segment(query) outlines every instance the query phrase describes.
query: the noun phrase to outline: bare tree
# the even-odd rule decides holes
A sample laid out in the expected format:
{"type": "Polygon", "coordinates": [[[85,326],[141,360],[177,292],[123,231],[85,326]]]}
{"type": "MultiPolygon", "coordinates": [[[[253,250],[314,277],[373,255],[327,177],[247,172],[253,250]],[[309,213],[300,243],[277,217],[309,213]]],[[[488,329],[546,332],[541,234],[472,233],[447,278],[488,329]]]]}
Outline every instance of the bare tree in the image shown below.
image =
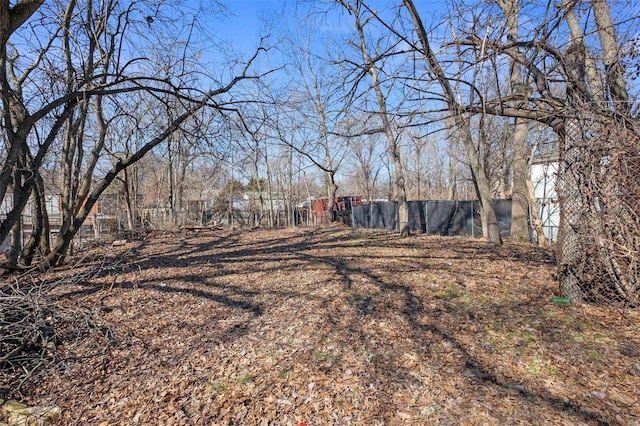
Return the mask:
{"type": "Polygon", "coordinates": [[[32,190],[36,177],[53,144],[62,141],[60,151],[63,224],[52,252],[46,256],[44,264],[51,266],[62,262],[72,240],[100,195],[124,169],[132,165],[174,133],[189,118],[203,108],[216,109],[222,121],[235,108],[224,106],[231,101],[221,95],[229,93],[240,81],[258,78],[248,71],[261,49],[247,61],[240,62],[229,72],[235,75],[225,80],[213,81],[213,89],[203,91],[196,88],[183,77],[190,72],[185,60],[179,60],[172,75],[157,76],[152,61],[131,56],[130,43],[135,38],[139,52],[145,39],[155,33],[154,28],[169,25],[162,18],[162,8],[152,2],[139,1],[134,8],[115,0],[100,3],[71,1],[61,10],[57,4],[48,4],[45,10],[38,10],[39,2],[21,1],[12,8],[5,4],[2,13],[10,18],[8,26],[2,29],[2,54],[0,58],[0,84],[2,88],[3,121],[8,148],[0,175],[0,198],[4,198],[8,187],[13,181],[14,207],[0,225],[0,236],[4,237],[17,222],[32,190]],[[127,96],[134,93],[145,94],[150,98],[160,99],[167,96],[175,100],[176,112],[173,118],[147,128],[141,136],[144,140],[135,151],[118,159],[103,177],[96,179],[96,166],[109,155],[105,147],[110,135],[107,129],[120,123],[129,112],[127,96]],[[10,44],[9,35],[16,36],[15,29],[32,13],[40,13],[40,19],[20,36],[20,43],[10,44]],[[42,138],[35,139],[36,127],[45,133],[42,138]],[[24,91],[29,93],[29,103],[24,100],[24,91]],[[23,178],[14,173],[24,173],[23,178]]]}
{"type": "Polygon", "coordinates": [[[461,134],[461,139],[470,163],[473,178],[475,183],[482,208],[483,230],[487,239],[493,243],[502,244],[491,196],[492,192],[488,178],[480,160],[479,151],[473,141],[468,119],[465,119],[465,110],[459,103],[449,80],[430,45],[428,35],[424,27],[420,16],[412,0],[404,0],[403,3],[413,21],[415,30],[419,40],[421,51],[431,70],[441,87],[449,110],[455,121],[457,129],[461,134]]]}
{"type": "Polygon", "coordinates": [[[367,73],[371,80],[371,88],[374,94],[377,110],[375,114],[380,123],[380,129],[386,138],[388,152],[392,160],[395,189],[395,195],[398,202],[399,228],[401,237],[410,235],[408,205],[405,172],[403,164],[399,142],[401,134],[398,128],[393,125],[391,117],[393,114],[389,109],[388,99],[383,90],[384,85],[392,84],[391,79],[384,81],[378,61],[391,54],[391,51],[380,51],[381,43],[376,43],[376,47],[371,47],[365,33],[365,25],[375,17],[360,0],[352,2],[338,0],[342,7],[352,15],[357,38],[351,42],[355,48],[359,50],[362,60],[361,70],[367,73]]]}
{"type": "MultiPolygon", "coordinates": [[[[315,20],[309,16],[305,24],[298,25],[297,34],[289,36],[290,40],[287,44],[289,51],[290,64],[289,68],[292,81],[289,85],[291,92],[288,101],[283,106],[287,108],[290,118],[298,121],[297,125],[299,140],[292,139],[290,145],[309,160],[324,173],[328,203],[326,220],[333,223],[336,219],[334,209],[337,192],[339,188],[336,177],[349,146],[349,138],[339,136],[341,126],[350,114],[349,107],[345,101],[343,83],[335,74],[328,59],[330,53],[331,45],[323,46],[324,52],[318,46],[314,46],[313,36],[315,20]]],[[[285,146],[289,144],[284,137],[285,146]]]]}
{"type": "MultiPolygon", "coordinates": [[[[529,121],[522,118],[514,118],[513,135],[512,192],[512,210],[511,239],[520,242],[526,242],[530,241],[529,232],[529,201],[527,183],[528,177],[530,176],[528,159],[530,150],[528,140],[528,133],[529,121]]],[[[496,0],[506,18],[507,44],[515,46],[518,42],[520,0],[496,0]]],[[[512,93],[517,100],[513,107],[518,109],[522,108],[529,91],[528,86],[524,80],[521,69],[522,65],[513,58],[513,53],[510,57],[510,88],[512,93]]]]}
{"type": "Polygon", "coordinates": [[[363,135],[358,137],[353,140],[350,159],[354,169],[356,182],[362,189],[365,200],[369,202],[373,201],[382,167],[380,158],[381,154],[380,140],[374,135],[363,135]]]}
{"type": "MultiPolygon", "coordinates": [[[[561,203],[560,245],[558,258],[562,294],[574,300],[617,300],[636,305],[639,299],[637,288],[632,283],[637,282],[639,270],[636,263],[640,241],[631,235],[640,225],[637,209],[638,192],[636,182],[631,176],[640,169],[633,159],[637,157],[637,143],[640,134],[637,117],[633,116],[628,87],[625,81],[619,42],[607,1],[594,1],[582,3],[588,13],[580,18],[575,14],[575,2],[564,2],[559,14],[550,9],[536,16],[544,17],[530,33],[532,39],[503,43],[495,39],[476,36],[456,40],[455,46],[474,46],[492,56],[506,58],[521,65],[530,83],[525,92],[483,99],[481,104],[463,106],[467,112],[492,114],[540,122],[552,128],[560,139],[560,163],[558,191],[561,203]],[[561,31],[566,21],[569,31],[568,46],[553,45],[552,41],[562,37],[561,31]]],[[[637,28],[639,18],[633,18],[624,24],[627,28],[637,28]]]]}

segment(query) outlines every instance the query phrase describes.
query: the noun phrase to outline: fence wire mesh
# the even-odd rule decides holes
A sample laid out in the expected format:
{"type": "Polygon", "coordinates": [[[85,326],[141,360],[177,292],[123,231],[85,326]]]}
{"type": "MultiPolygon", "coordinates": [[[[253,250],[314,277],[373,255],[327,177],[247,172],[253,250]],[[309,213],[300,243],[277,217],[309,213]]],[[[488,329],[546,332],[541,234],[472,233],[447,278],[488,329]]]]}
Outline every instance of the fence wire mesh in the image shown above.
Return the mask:
{"type": "Polygon", "coordinates": [[[640,145],[640,130],[634,121],[585,114],[566,120],[564,137],[561,143],[561,163],[559,173],[558,189],[561,205],[560,242],[558,246],[559,273],[562,292],[572,300],[614,304],[636,307],[640,306],[640,145]]]}

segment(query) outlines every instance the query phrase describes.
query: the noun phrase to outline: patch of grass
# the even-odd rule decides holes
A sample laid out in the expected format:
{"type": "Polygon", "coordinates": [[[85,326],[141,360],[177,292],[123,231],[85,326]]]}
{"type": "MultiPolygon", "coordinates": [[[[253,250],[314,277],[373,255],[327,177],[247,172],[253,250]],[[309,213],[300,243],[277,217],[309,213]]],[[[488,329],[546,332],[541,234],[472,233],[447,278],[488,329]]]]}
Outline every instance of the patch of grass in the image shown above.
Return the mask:
{"type": "Polygon", "coordinates": [[[522,338],[527,342],[525,343],[534,343],[538,340],[536,338],[531,332],[527,331],[523,331],[521,334],[522,338]]]}
{"type": "Polygon", "coordinates": [[[486,335],[486,342],[494,349],[502,348],[510,344],[507,342],[503,333],[496,330],[488,329],[485,331],[486,335]]]}
{"type": "Polygon", "coordinates": [[[315,361],[322,362],[331,362],[335,361],[336,357],[332,354],[323,352],[317,349],[313,349],[312,356],[315,361]]]}
{"type": "Polygon", "coordinates": [[[590,349],[588,352],[589,355],[593,358],[600,360],[604,359],[605,355],[593,349],[590,349]]]}
{"type": "Polygon", "coordinates": [[[249,373],[244,373],[242,374],[236,378],[235,383],[240,386],[245,386],[252,382],[253,378],[249,373]]]}
{"type": "Polygon", "coordinates": [[[226,389],[226,385],[224,381],[220,379],[214,381],[209,383],[208,388],[210,392],[218,393],[222,392],[226,389]]]}
{"type": "Polygon", "coordinates": [[[465,304],[468,305],[478,305],[484,302],[484,298],[475,298],[471,296],[468,292],[464,291],[462,291],[461,301],[465,304]]]}
{"type": "Polygon", "coordinates": [[[277,361],[283,358],[284,351],[281,349],[278,350],[269,354],[269,356],[272,360],[277,361]]]}
{"type": "Polygon", "coordinates": [[[450,284],[448,284],[444,289],[440,290],[435,293],[435,297],[441,299],[447,300],[451,300],[457,298],[461,296],[461,293],[459,289],[450,284]]]}
{"type": "Polygon", "coordinates": [[[572,324],[578,328],[590,328],[591,326],[588,322],[584,321],[577,320],[574,316],[570,315],[568,315],[564,317],[564,322],[567,324],[572,324]]]}
{"type": "Polygon", "coordinates": [[[536,357],[533,357],[527,365],[526,367],[528,371],[535,375],[547,374],[548,375],[557,375],[557,369],[543,360],[536,357]]]}

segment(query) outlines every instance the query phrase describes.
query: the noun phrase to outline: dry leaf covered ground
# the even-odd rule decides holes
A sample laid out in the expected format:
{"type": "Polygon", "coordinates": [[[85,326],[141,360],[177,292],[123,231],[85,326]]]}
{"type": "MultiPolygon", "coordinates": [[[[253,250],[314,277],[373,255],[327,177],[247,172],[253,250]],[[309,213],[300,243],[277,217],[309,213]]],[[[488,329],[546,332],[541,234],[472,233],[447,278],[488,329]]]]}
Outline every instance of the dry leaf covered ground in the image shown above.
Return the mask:
{"type": "Polygon", "coordinates": [[[183,234],[162,234],[116,248],[105,248],[83,253],[72,271],[57,271],[58,276],[80,277],[56,288],[52,297],[59,311],[70,317],[84,313],[90,332],[76,330],[71,320],[63,331],[51,367],[21,390],[24,401],[34,405],[56,405],[63,409],[58,424],[133,425],[239,425],[552,424],[576,425],[617,424],[640,425],[640,346],[638,313],[582,305],[556,306],[549,301],[557,290],[551,254],[529,246],[508,244],[497,249],[480,241],[453,237],[415,236],[404,240],[388,232],[355,230],[337,226],[320,229],[235,231],[227,230],[201,230],[183,234]]]}

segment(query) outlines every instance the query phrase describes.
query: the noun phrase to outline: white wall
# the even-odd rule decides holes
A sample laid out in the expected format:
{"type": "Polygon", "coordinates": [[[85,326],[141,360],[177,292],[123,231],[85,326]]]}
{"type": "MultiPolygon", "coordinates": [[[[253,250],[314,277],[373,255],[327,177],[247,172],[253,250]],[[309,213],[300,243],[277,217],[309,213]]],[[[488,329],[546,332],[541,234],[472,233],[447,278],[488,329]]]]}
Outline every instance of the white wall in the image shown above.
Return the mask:
{"type": "Polygon", "coordinates": [[[534,187],[536,199],[538,200],[538,207],[543,226],[543,230],[546,238],[552,241],[556,241],[558,236],[558,229],[560,221],[560,208],[557,195],[555,188],[556,177],[558,169],[558,163],[551,163],[547,164],[535,164],[531,166],[531,179],[534,187]]]}

